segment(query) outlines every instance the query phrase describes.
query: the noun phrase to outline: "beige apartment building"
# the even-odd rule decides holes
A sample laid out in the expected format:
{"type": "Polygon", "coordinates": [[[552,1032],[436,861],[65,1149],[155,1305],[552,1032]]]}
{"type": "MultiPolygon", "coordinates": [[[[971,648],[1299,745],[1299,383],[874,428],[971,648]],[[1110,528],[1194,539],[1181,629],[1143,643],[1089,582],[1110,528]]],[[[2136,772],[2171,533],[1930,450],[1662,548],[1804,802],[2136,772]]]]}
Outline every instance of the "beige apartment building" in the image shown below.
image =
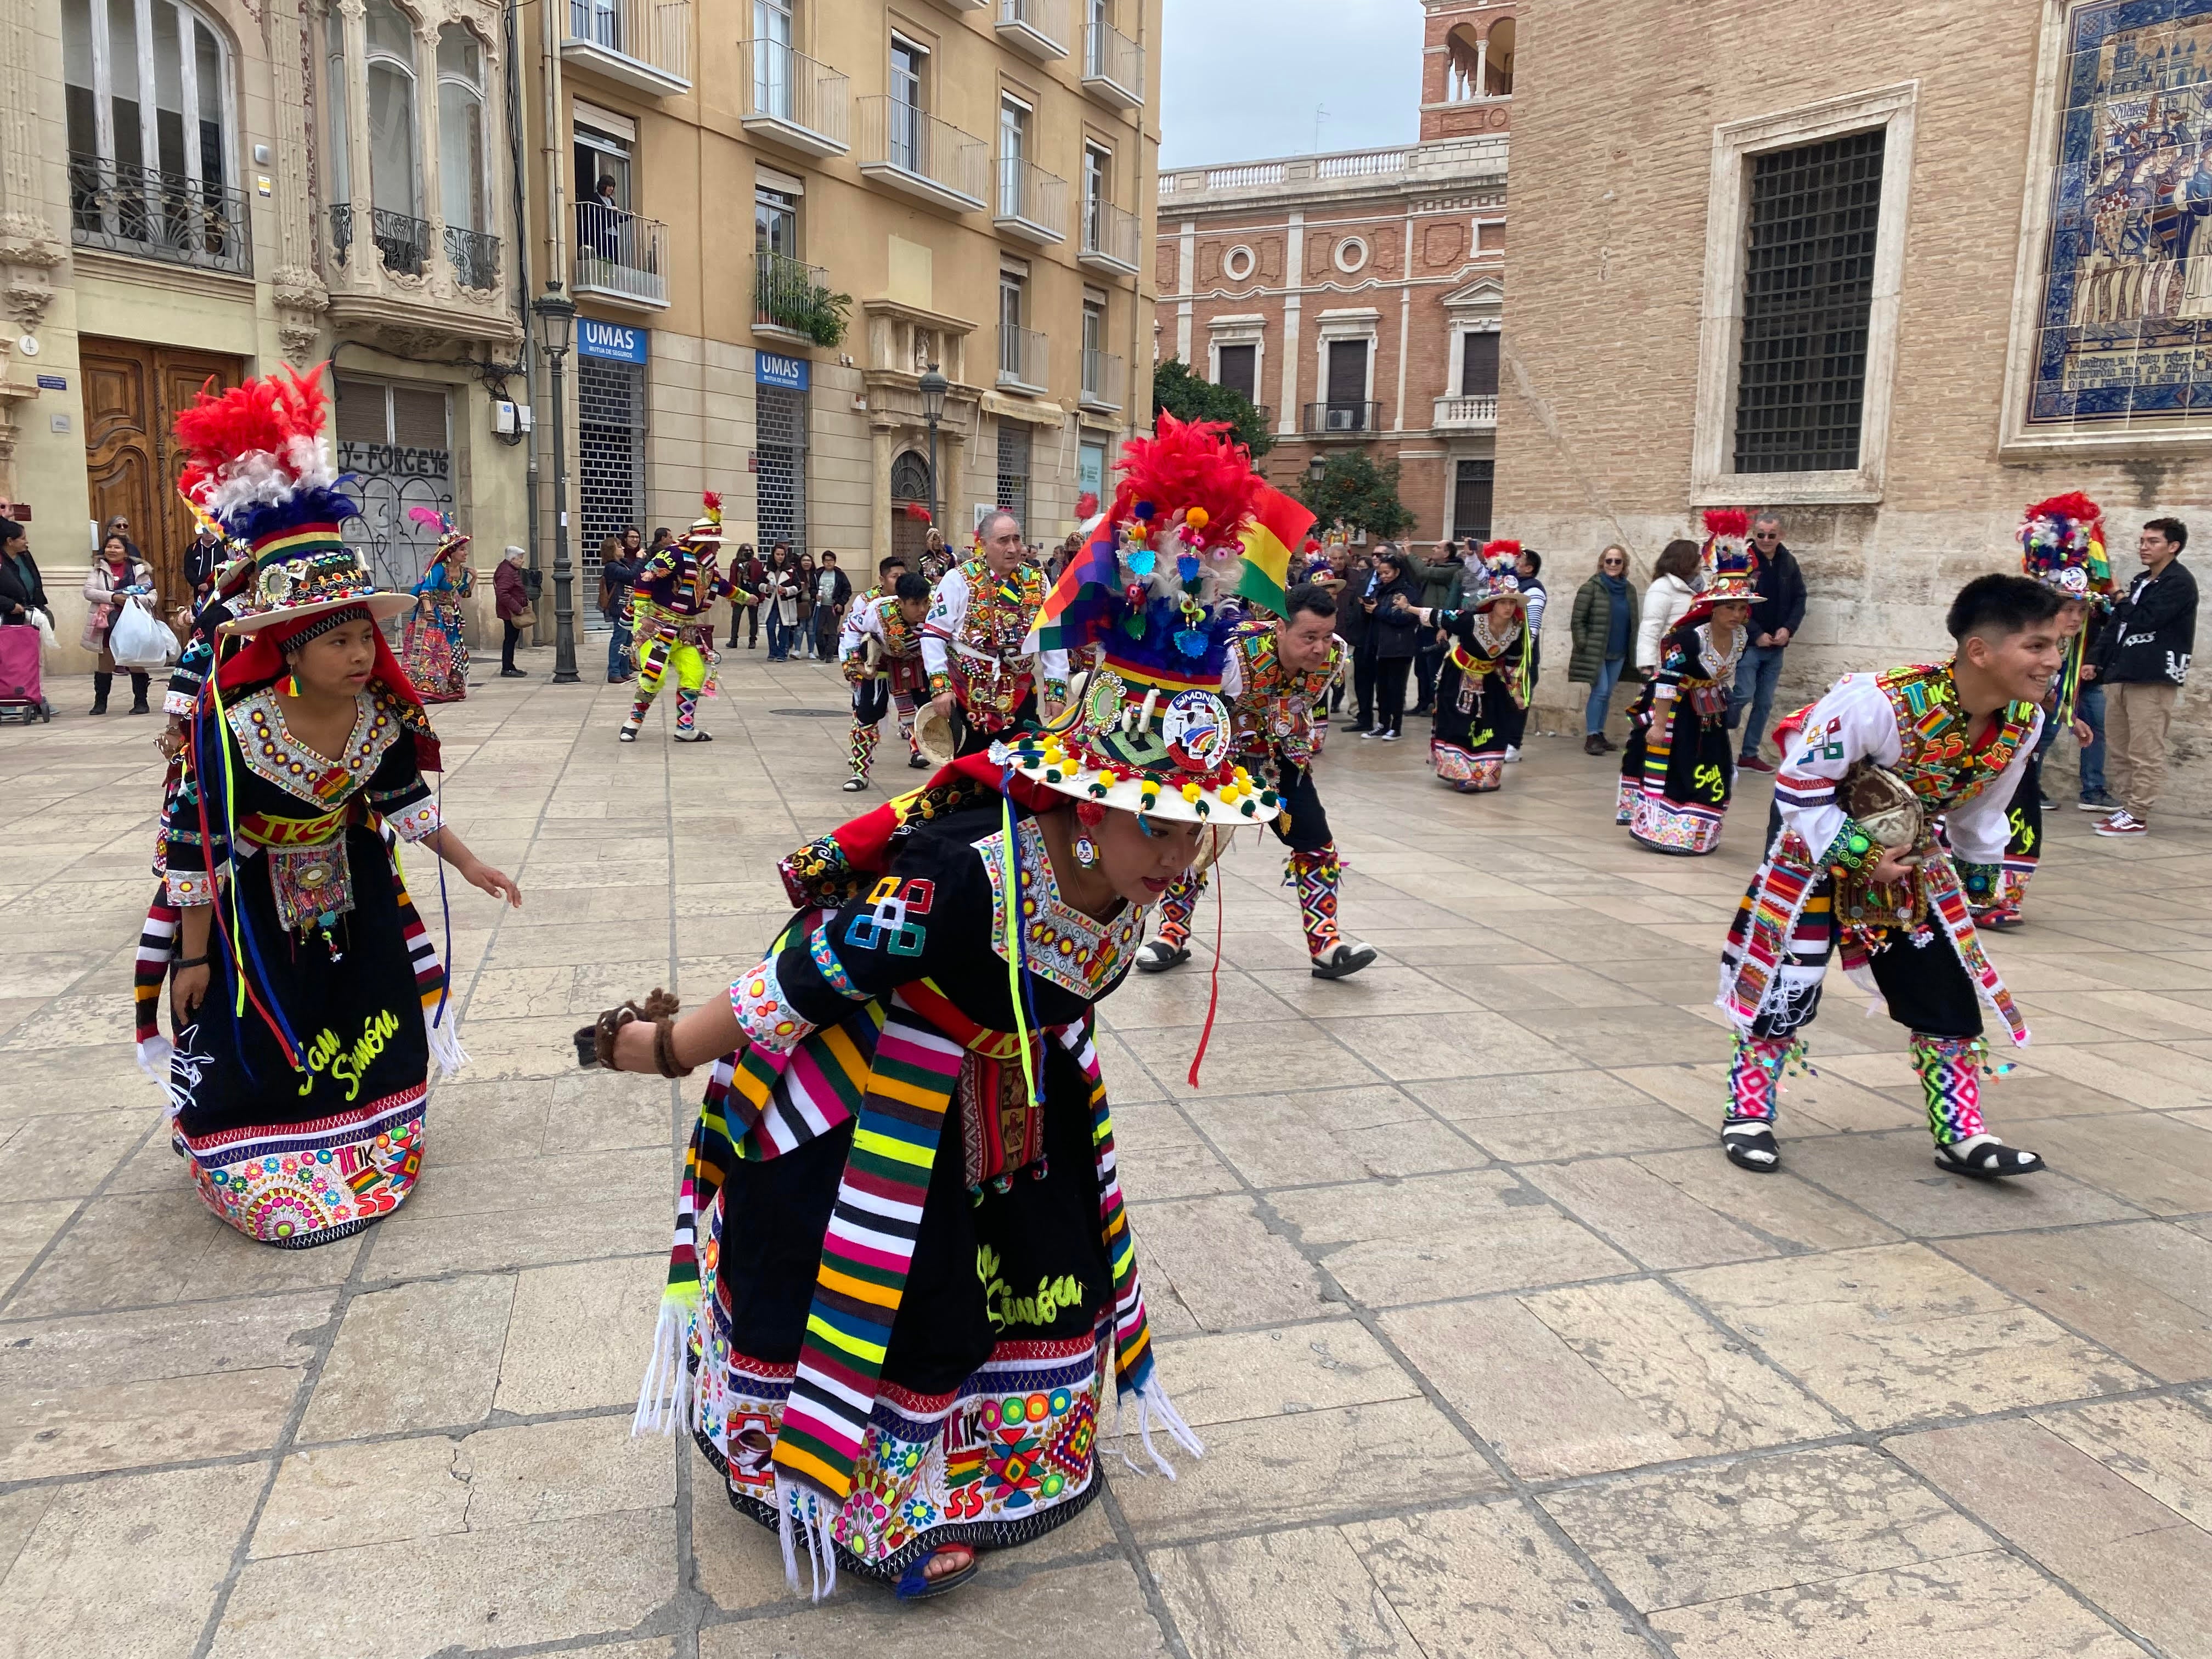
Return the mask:
{"type": "Polygon", "coordinates": [[[1276,441],[1261,467],[1281,488],[1346,447],[1400,466],[1400,499],[1416,517],[1412,542],[1491,535],[1500,338],[1504,313],[1507,163],[1519,7],[1509,0],[1395,0],[1425,6],[1419,142],[1403,147],[1224,162],[1163,173],[1158,185],[1154,341],[1158,358],[1178,357],[1202,377],[1234,387],[1262,410],[1276,441]]]}
{"type": "MultiPolygon", "coordinates": [[[[2080,488],[2104,506],[2118,577],[2129,578],[2142,521],[2171,513],[2193,526],[2192,561],[2212,550],[2212,0],[1982,0],[1975,5],[1860,0],[1845,29],[1820,0],[1747,0],[1695,8],[1662,0],[1589,0],[1533,9],[1524,20],[1515,120],[1516,208],[1546,229],[1518,252],[1497,436],[1500,521],[1552,553],[1553,660],[1564,661],[1567,598],[1608,540],[1628,545],[1638,572],[1707,505],[1775,509],[1810,589],[1805,627],[1786,652],[1779,711],[1844,673],[1943,653],[1947,602],[1971,575],[2018,566],[2014,532],[2027,503],[2080,488]]],[[[2174,793],[2192,806],[2212,804],[2202,671],[2173,720],[2174,793]]],[[[1581,690],[1549,673],[1539,695],[1560,702],[1581,690]]]]}
{"type": "MultiPolygon", "coordinates": [[[[532,276],[563,280],[579,310],[565,414],[575,550],[588,571],[604,535],[627,526],[688,525],[705,489],[720,491],[733,538],[836,550],[848,568],[920,542],[931,495],[949,538],[963,542],[981,510],[1003,504],[1021,515],[1032,541],[1052,541],[1073,527],[1081,491],[1104,489],[1120,441],[1149,422],[1151,296],[1146,281],[1155,176],[1160,0],[764,0],[695,8],[690,0],[553,0],[540,10],[546,37],[526,98],[532,276]],[[933,365],[949,383],[938,426],[934,490],[921,380],[933,365]]],[[[549,434],[543,385],[536,428],[549,434]]]]}
{"type": "Polygon", "coordinates": [[[412,585],[431,539],[407,515],[418,504],[451,512],[475,534],[486,569],[503,543],[526,540],[526,449],[508,405],[526,401],[507,119],[505,11],[495,0],[0,0],[0,490],[27,515],[64,648],[50,670],[89,668],[76,645],[94,527],[119,516],[156,570],[166,605],[181,602],[189,519],[175,495],[170,422],[203,386],[323,362],[333,379],[337,454],[356,477],[362,515],[345,526],[388,585],[412,585]]]}

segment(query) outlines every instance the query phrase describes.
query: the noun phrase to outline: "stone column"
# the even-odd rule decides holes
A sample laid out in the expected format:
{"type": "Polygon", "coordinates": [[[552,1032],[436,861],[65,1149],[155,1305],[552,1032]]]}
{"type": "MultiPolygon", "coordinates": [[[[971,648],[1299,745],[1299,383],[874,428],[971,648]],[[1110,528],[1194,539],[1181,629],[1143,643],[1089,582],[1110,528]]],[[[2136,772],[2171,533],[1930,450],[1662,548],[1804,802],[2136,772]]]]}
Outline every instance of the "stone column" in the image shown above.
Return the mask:
{"type": "Polygon", "coordinates": [[[32,365],[15,347],[19,337],[35,337],[52,296],[50,275],[67,257],[67,244],[52,226],[40,186],[42,149],[39,142],[40,100],[34,18],[35,0],[0,0],[0,493],[13,493],[15,435],[14,404],[37,395],[32,365]]]}
{"type": "Polygon", "coordinates": [[[269,270],[280,344],[293,366],[301,367],[316,356],[323,314],[329,304],[327,290],[317,272],[318,211],[311,161],[318,137],[311,125],[319,105],[312,99],[314,33],[299,0],[269,0],[264,27],[273,102],[274,265],[269,270]]]}

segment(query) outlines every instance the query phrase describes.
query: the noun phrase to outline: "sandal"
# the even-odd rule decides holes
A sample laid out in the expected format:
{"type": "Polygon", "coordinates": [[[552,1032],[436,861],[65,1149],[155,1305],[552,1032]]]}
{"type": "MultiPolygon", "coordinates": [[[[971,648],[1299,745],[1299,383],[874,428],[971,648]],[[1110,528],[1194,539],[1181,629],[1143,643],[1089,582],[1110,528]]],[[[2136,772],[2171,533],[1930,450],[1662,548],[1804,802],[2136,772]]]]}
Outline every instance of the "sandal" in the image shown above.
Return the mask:
{"type": "Polygon", "coordinates": [[[1725,1121],[1721,1133],[1721,1144],[1728,1158],[1739,1167],[1758,1173],[1774,1173],[1779,1169],[1779,1152],[1771,1121],[1764,1119],[1741,1119],[1725,1121]]]}
{"type": "Polygon", "coordinates": [[[1995,1180],[2037,1173],[2047,1167],[2037,1153],[2007,1146],[1994,1135],[1985,1134],[1950,1145],[1937,1145],[1933,1160],[1940,1170],[1978,1180],[1995,1180]]]}
{"type": "Polygon", "coordinates": [[[654,1024],[654,1055],[657,1068],[664,1077],[680,1078],[690,1075],[694,1068],[676,1066],[672,1048],[673,1016],[681,1009],[680,999],[657,987],[641,1005],[634,1000],[602,1012],[592,1025],[577,1030],[573,1035],[580,1067],[619,1070],[615,1061],[616,1036],[625,1025],[638,1020],[649,1020],[654,1024]]]}
{"type": "Polygon", "coordinates": [[[618,730],[618,741],[626,744],[635,743],[638,738],[638,729],[626,725],[618,730]]]}
{"type": "Polygon", "coordinates": [[[970,1546],[946,1546],[920,1557],[911,1563],[896,1582],[893,1591],[899,1600],[908,1601],[927,1599],[948,1593],[974,1577],[978,1571],[978,1555],[970,1546]],[[929,1565],[948,1548],[967,1548],[969,1559],[967,1567],[931,1578],[926,1571],[929,1565]]]}

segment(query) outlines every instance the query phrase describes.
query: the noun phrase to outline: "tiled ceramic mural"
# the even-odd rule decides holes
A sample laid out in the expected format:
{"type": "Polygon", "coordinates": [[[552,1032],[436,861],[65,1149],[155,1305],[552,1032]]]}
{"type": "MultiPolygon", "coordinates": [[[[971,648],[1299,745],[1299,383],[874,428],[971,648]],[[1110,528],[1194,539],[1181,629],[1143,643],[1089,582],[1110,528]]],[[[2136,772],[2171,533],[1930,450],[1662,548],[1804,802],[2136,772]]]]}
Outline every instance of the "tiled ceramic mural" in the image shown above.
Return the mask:
{"type": "Polygon", "coordinates": [[[2082,6],[2069,18],[2063,113],[2052,176],[2047,264],[2027,418],[2033,424],[2212,421],[2212,0],[2103,0],[2082,6]]]}

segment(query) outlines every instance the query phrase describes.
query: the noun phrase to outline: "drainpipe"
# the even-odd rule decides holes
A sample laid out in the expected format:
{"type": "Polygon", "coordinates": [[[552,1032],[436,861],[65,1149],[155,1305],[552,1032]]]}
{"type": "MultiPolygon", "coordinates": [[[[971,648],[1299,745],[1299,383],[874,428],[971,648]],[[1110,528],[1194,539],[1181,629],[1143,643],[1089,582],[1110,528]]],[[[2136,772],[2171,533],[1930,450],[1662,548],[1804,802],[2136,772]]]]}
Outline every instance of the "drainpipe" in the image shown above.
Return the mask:
{"type": "MultiPolygon", "coordinates": [[[[532,345],[529,240],[527,233],[526,149],[522,116],[521,66],[518,58],[519,36],[516,13],[520,0],[510,0],[504,11],[507,117],[517,269],[515,304],[522,331],[520,356],[524,366],[526,393],[533,415],[539,405],[538,362],[532,345]]],[[[526,447],[526,544],[530,567],[538,567],[539,533],[539,468],[535,433],[522,437],[526,447]]]]}

